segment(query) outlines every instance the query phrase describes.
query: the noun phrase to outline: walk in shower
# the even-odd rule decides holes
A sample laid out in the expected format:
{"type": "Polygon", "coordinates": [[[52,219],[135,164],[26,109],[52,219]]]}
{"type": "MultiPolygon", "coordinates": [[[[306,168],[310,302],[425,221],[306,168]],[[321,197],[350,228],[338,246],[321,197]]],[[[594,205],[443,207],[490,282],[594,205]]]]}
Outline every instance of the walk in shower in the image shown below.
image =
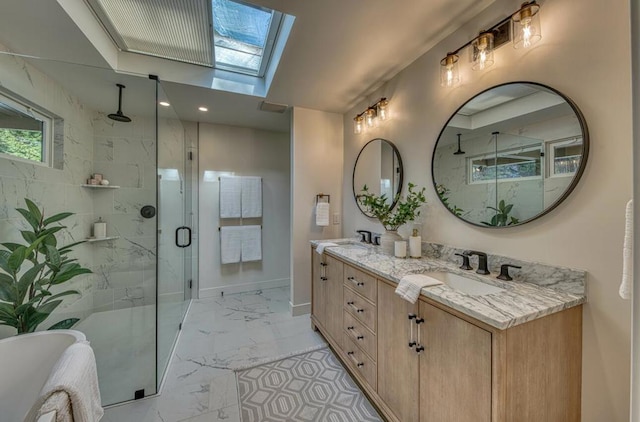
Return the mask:
{"type": "MultiPolygon", "coordinates": [[[[179,118],[170,104],[160,81],[146,75],[119,74],[111,70],[44,59],[27,58],[5,53],[0,55],[0,102],[9,99],[51,118],[51,156],[60,158],[59,163],[30,161],[20,157],[0,153],[0,185],[3,195],[0,211],[0,235],[3,242],[15,240],[21,222],[14,208],[24,206],[24,198],[32,199],[49,214],[68,211],[75,213],[67,221],[68,229],[61,239],[62,244],[89,239],[74,248],[73,255],[94,273],[76,279],[67,287],[79,290],[81,295],[68,298],[42,328],[63,318],[76,317],[81,320],[73,327],[85,333],[95,351],[103,406],[156,394],[160,386],[190,300],[195,267],[192,238],[196,195],[193,158],[198,146],[187,135],[179,118]],[[93,224],[99,220],[106,223],[106,236],[93,237],[93,224]],[[110,118],[116,109],[132,120],[110,118]],[[109,184],[92,184],[98,178],[107,179],[109,184]],[[119,90],[122,96],[118,106],[119,90]]],[[[0,337],[12,335],[11,331],[1,330],[0,337]]]]}

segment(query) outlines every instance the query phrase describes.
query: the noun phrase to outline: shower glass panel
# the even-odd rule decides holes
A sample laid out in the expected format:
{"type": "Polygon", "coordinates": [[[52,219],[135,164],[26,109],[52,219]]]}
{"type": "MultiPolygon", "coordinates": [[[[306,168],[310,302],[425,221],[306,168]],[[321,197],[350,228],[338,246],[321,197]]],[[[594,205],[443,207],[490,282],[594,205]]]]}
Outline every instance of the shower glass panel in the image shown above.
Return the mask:
{"type": "MultiPolygon", "coordinates": [[[[158,316],[157,337],[158,343],[157,356],[158,388],[165,371],[188,304],[187,295],[191,264],[190,260],[191,238],[191,230],[188,219],[187,199],[190,187],[191,173],[187,166],[187,144],[183,125],[172,107],[158,105],[158,181],[158,259],[157,263],[158,301],[157,312],[158,316]]],[[[169,103],[161,83],[158,83],[158,102],[169,103]]]]}
{"type": "MultiPolygon", "coordinates": [[[[64,221],[67,229],[59,233],[59,245],[91,239],[74,247],[71,255],[94,272],[71,280],[63,288],[79,290],[80,295],[66,297],[61,305],[38,329],[44,329],[65,318],[81,319],[73,328],[85,333],[95,353],[103,406],[110,405],[157,393],[190,298],[188,283],[191,278],[191,247],[183,247],[189,242],[188,230],[181,228],[190,224],[193,170],[186,160],[188,149],[194,147],[186,139],[183,126],[172,108],[158,107],[158,96],[163,95],[161,84],[145,75],[119,74],[110,69],[68,63],[57,60],[28,58],[0,53],[1,92],[51,116],[54,133],[50,148],[50,165],[0,155],[0,183],[3,193],[0,203],[0,241],[5,242],[20,242],[21,220],[14,208],[25,207],[24,198],[30,198],[49,215],[69,211],[75,214],[64,221]],[[118,84],[122,84],[122,113],[132,119],[130,123],[108,118],[118,110],[118,84]],[[106,238],[92,239],[93,224],[100,219],[107,224],[106,238]],[[108,186],[87,185],[87,179],[98,173],[110,182],[108,186]],[[153,216],[142,209],[156,211],[153,216]]],[[[8,327],[0,327],[0,339],[16,334],[8,327]]]]}

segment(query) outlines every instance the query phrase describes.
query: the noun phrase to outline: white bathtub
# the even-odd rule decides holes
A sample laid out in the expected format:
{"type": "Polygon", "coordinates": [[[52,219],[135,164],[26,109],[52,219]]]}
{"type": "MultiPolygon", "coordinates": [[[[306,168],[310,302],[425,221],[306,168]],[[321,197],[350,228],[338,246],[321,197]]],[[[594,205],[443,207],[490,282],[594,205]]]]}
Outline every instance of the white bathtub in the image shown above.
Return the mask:
{"type": "MultiPolygon", "coordinates": [[[[71,330],[54,330],[21,335],[0,340],[0,421],[23,421],[25,417],[38,397],[41,389],[48,378],[51,370],[67,347],[76,342],[87,340],[82,332],[71,330]]],[[[40,418],[44,422],[45,418],[40,418]]]]}

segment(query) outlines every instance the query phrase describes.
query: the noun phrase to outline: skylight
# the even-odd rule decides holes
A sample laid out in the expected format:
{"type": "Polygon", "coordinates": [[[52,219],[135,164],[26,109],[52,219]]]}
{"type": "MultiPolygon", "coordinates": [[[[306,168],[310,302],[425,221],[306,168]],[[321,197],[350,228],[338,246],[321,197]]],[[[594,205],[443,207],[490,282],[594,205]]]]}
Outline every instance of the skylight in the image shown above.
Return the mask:
{"type": "Polygon", "coordinates": [[[140,0],[124,2],[120,0],[87,0],[104,27],[121,50],[220,69],[259,77],[263,77],[270,60],[283,16],[280,12],[234,0],[140,0]]]}

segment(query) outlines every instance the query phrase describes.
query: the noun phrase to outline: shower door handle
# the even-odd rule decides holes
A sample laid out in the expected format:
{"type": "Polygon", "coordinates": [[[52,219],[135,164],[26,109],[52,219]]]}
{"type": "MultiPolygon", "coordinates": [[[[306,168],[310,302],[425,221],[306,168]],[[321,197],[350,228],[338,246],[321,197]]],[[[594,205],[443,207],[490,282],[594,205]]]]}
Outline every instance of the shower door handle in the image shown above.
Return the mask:
{"type": "Polygon", "coordinates": [[[175,242],[176,246],[181,248],[185,248],[190,246],[192,242],[192,232],[190,228],[190,227],[185,226],[181,226],[176,229],[175,234],[175,242]],[[188,234],[188,239],[187,237],[188,242],[185,244],[181,244],[179,240],[179,235],[181,230],[187,230],[188,234]]]}

